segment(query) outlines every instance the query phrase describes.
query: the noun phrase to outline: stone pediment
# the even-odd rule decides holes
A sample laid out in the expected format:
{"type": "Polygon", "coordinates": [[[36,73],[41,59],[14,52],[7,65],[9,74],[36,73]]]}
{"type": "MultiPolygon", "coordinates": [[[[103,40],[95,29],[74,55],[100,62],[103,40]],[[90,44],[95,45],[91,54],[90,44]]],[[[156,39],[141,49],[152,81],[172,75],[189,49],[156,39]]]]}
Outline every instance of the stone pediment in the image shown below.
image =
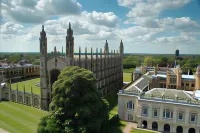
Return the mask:
{"type": "Polygon", "coordinates": [[[69,63],[69,59],[67,58],[54,57],[50,59],[47,61],[47,70],[49,71],[56,68],[60,70],[61,70],[67,66],[71,65],[69,63]]]}

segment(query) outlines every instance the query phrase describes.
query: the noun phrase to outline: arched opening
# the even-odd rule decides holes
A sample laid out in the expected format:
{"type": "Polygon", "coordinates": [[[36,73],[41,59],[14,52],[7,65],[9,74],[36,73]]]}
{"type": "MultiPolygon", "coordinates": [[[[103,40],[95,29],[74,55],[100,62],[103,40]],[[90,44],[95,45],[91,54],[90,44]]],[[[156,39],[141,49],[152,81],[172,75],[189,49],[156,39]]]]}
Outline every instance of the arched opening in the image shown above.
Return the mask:
{"type": "Polygon", "coordinates": [[[34,106],[37,106],[38,108],[39,104],[39,100],[36,98],[34,98],[34,106]]]}
{"type": "Polygon", "coordinates": [[[147,128],[147,121],[144,120],[142,123],[142,128],[147,128]]]}
{"type": "Polygon", "coordinates": [[[176,131],[176,133],[183,133],[183,129],[182,126],[177,126],[176,131]]]}
{"type": "Polygon", "coordinates": [[[61,72],[57,69],[52,70],[50,73],[51,85],[51,87],[56,80],[57,80],[60,73],[61,72]]]}
{"type": "Polygon", "coordinates": [[[170,125],[169,124],[165,124],[164,127],[164,132],[167,132],[165,133],[170,132],[170,125]]]}
{"type": "Polygon", "coordinates": [[[19,103],[23,103],[23,97],[21,95],[19,98],[19,103]]]}
{"type": "Polygon", "coordinates": [[[24,100],[25,104],[30,105],[30,97],[29,96],[25,96],[25,102],[24,100]]]}
{"type": "Polygon", "coordinates": [[[15,102],[16,101],[16,97],[15,94],[12,94],[12,101],[15,102]]]}
{"type": "Polygon", "coordinates": [[[194,128],[190,128],[188,131],[188,133],[195,133],[196,132],[194,128]]]}
{"type": "Polygon", "coordinates": [[[157,131],[158,129],[158,123],[157,122],[153,122],[152,125],[152,130],[153,130],[157,131]]]}
{"type": "Polygon", "coordinates": [[[50,105],[52,94],[51,96],[52,88],[52,87],[55,81],[57,81],[59,74],[60,76],[60,71],[58,69],[54,69],[50,71],[50,78],[51,88],[51,92],[47,94],[47,102],[49,107],[49,103],[50,105]]]}

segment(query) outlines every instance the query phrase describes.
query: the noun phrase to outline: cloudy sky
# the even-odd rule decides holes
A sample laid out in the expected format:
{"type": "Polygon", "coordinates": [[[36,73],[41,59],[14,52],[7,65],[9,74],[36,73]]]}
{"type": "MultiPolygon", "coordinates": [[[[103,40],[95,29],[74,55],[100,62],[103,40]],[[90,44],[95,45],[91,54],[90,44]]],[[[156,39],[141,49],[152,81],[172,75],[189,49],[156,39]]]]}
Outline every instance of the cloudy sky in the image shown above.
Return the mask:
{"type": "Polygon", "coordinates": [[[125,53],[154,53],[173,54],[177,48],[179,49],[181,54],[200,54],[200,0],[1,0],[1,7],[0,24],[1,28],[0,41],[0,52],[39,52],[39,36],[43,23],[47,34],[48,44],[48,51],[52,51],[55,45],[60,52],[63,46],[65,47],[66,30],[70,21],[74,31],[75,45],[75,52],[78,52],[78,47],[81,46],[83,51],[84,47],[103,48],[106,40],[108,39],[109,49],[119,49],[120,40],[123,39],[125,53]]]}

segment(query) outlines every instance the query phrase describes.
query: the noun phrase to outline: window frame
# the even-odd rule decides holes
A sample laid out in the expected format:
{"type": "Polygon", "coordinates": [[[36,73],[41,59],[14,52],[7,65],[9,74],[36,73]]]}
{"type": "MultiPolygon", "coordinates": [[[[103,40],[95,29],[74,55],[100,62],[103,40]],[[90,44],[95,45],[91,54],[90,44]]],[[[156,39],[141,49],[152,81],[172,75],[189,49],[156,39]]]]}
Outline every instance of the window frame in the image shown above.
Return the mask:
{"type": "Polygon", "coordinates": [[[142,116],[148,116],[148,107],[147,106],[143,106],[142,109],[142,116]],[[144,108],[146,110],[146,114],[144,114],[144,110],[143,112],[144,108]]]}
{"type": "Polygon", "coordinates": [[[167,109],[163,109],[163,118],[166,119],[173,119],[173,110],[167,109]],[[167,116],[167,113],[169,113],[169,117],[165,117],[167,116]],[[165,112],[165,113],[164,114],[164,112],[165,112]]]}
{"type": "Polygon", "coordinates": [[[126,105],[126,108],[129,110],[134,110],[134,102],[132,101],[128,101],[126,105]],[[129,108],[129,102],[133,103],[131,104],[131,108],[129,108]]]}
{"type": "Polygon", "coordinates": [[[179,121],[183,121],[184,119],[184,112],[183,111],[179,111],[177,117],[177,118],[179,121]],[[182,119],[179,119],[179,114],[181,114],[182,112],[182,119]]]}
{"type": "Polygon", "coordinates": [[[157,108],[153,108],[153,111],[152,110],[153,114],[152,116],[156,118],[159,116],[158,113],[159,113],[159,109],[157,108]],[[155,112],[154,111],[158,111],[157,112],[157,116],[154,115],[155,112]]]}
{"type": "Polygon", "coordinates": [[[192,123],[196,123],[197,121],[197,113],[195,112],[191,112],[190,115],[190,121],[192,123]],[[195,117],[195,120],[193,122],[191,119],[192,119],[192,115],[196,116],[195,117]]]}

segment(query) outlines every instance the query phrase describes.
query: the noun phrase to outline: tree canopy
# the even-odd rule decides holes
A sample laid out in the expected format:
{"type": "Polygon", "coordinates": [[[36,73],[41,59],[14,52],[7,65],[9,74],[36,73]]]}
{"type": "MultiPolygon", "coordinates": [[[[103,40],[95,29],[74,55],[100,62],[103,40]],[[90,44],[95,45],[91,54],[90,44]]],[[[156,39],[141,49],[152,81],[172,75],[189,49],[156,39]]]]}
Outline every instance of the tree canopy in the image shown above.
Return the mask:
{"type": "Polygon", "coordinates": [[[58,77],[58,80],[53,84],[52,97],[52,101],[49,107],[50,109],[50,113],[47,117],[42,118],[38,128],[38,133],[100,133],[103,129],[108,120],[108,102],[104,99],[101,98],[100,94],[96,88],[96,80],[92,72],[85,69],[74,66],[72,67],[67,67],[63,69],[58,77]]]}

